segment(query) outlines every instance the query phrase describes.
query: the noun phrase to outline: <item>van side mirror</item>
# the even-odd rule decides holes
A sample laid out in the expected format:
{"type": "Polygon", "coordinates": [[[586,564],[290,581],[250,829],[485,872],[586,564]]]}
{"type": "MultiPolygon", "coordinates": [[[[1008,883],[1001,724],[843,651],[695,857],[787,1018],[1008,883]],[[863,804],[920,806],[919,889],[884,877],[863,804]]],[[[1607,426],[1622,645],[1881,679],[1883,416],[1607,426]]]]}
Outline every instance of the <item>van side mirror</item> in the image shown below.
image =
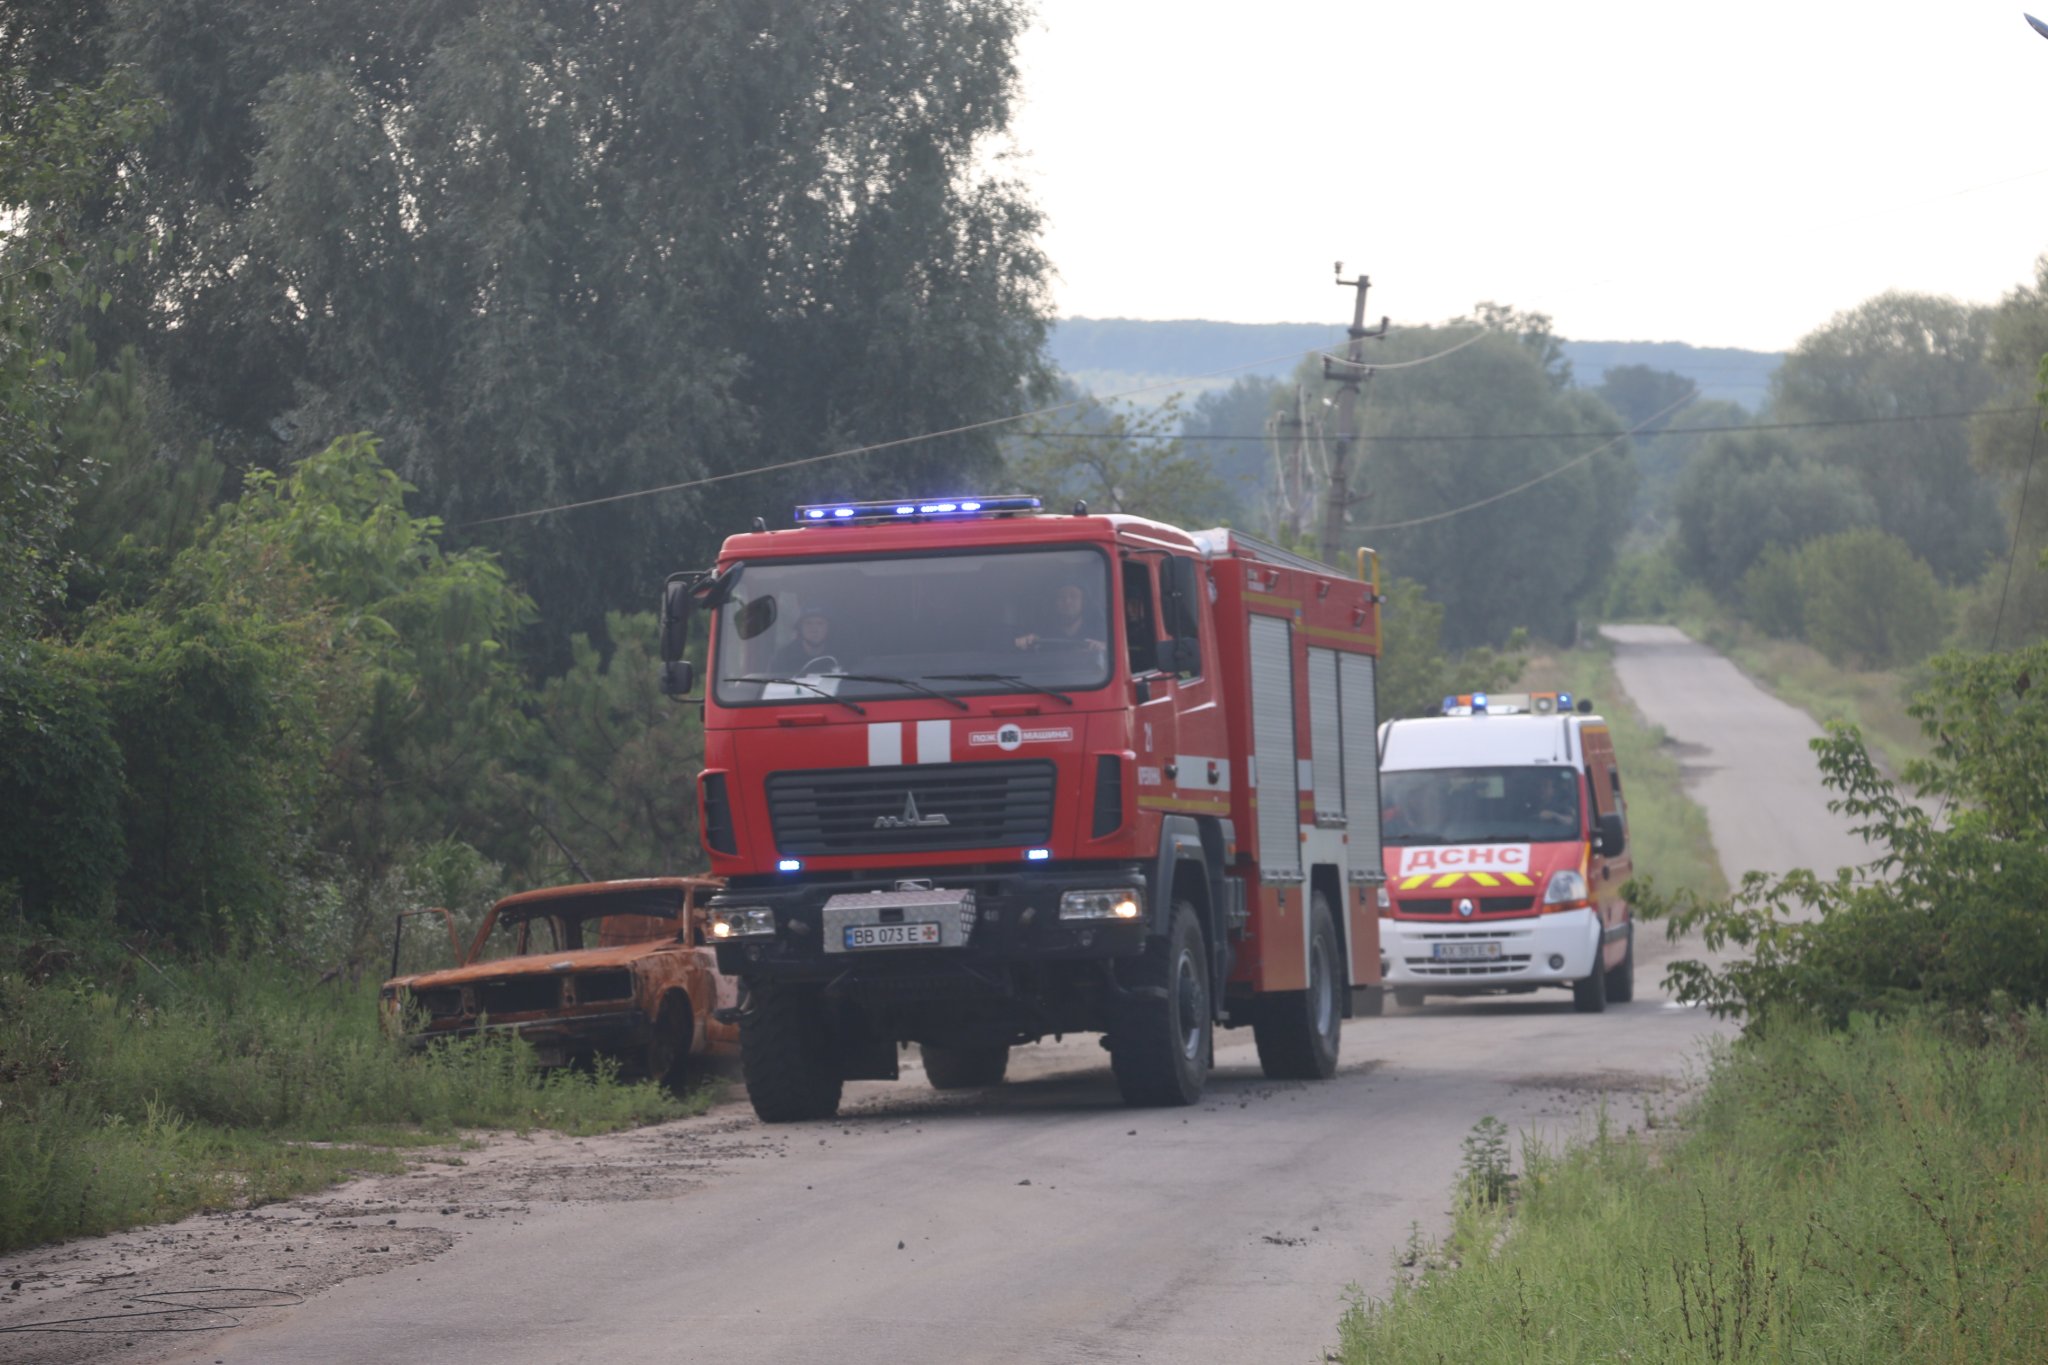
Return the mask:
{"type": "Polygon", "coordinates": [[[1623,817],[1617,812],[1606,812],[1598,817],[1596,852],[1603,857],[1615,857],[1624,852],[1627,844],[1625,827],[1623,817]]]}

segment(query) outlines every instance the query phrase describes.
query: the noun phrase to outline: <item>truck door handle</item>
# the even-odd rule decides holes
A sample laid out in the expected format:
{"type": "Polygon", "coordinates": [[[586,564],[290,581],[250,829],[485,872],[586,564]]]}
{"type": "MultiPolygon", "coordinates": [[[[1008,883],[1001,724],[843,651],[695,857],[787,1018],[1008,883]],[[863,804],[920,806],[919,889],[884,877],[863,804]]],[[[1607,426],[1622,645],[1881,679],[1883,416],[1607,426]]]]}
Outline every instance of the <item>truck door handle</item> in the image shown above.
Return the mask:
{"type": "Polygon", "coordinates": [[[1164,765],[1164,775],[1168,778],[1177,778],[1178,772],[1178,765],[1174,762],[1169,762],[1164,765]]]}

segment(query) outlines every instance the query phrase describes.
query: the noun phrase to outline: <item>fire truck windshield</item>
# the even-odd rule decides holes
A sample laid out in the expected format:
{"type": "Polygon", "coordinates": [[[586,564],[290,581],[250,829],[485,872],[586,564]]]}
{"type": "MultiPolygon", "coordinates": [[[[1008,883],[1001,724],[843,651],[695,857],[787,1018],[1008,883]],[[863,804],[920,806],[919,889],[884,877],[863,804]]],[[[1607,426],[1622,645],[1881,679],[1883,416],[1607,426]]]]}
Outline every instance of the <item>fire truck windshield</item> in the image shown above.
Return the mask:
{"type": "Polygon", "coordinates": [[[749,562],[734,595],[718,609],[715,633],[715,696],[721,707],[835,699],[888,700],[940,691],[950,694],[1046,689],[1087,690],[1108,682],[1111,656],[1108,560],[1095,548],[1056,549],[749,562]]]}
{"type": "Polygon", "coordinates": [[[1578,772],[1569,766],[1518,766],[1510,767],[1391,771],[1381,774],[1384,842],[1396,845],[1418,845],[1561,841],[1581,836],[1578,772]]]}

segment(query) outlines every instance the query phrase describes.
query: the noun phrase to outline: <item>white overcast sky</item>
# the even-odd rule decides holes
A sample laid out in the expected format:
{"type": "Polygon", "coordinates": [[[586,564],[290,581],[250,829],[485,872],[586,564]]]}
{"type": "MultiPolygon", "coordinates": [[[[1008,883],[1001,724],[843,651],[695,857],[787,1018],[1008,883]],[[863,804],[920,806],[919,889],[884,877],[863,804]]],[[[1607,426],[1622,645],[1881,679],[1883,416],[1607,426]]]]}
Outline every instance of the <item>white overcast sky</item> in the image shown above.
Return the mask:
{"type": "Polygon", "coordinates": [[[1784,349],[1838,312],[1892,287],[1988,302],[2033,276],[2032,261],[2048,248],[2048,41],[2029,29],[2015,0],[1729,3],[1316,0],[1038,0],[1039,16],[1021,46],[1023,89],[1010,164],[1045,210],[1058,316],[1349,322],[1350,294],[1330,284],[1333,261],[1373,277],[1369,313],[1412,323],[1444,320],[1485,299],[1550,313],[1564,337],[1784,349]]]}

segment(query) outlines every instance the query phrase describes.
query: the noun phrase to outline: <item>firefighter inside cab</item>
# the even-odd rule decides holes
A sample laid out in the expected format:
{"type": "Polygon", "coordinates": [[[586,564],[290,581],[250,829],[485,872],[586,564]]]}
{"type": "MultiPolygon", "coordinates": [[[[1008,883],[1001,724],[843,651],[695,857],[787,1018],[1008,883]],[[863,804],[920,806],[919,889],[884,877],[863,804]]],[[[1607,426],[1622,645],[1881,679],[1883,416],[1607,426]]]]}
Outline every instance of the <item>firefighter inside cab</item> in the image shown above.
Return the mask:
{"type": "Polygon", "coordinates": [[[1621,777],[1607,724],[1567,693],[1447,696],[1441,717],[1389,722],[1380,728],[1385,881],[1379,893],[1384,979],[1399,1004],[1417,1006],[1428,996],[1518,993],[1549,987],[1570,988],[1577,1010],[1594,1013],[1633,997],[1633,916],[1620,891],[1631,875],[1621,777]]]}

